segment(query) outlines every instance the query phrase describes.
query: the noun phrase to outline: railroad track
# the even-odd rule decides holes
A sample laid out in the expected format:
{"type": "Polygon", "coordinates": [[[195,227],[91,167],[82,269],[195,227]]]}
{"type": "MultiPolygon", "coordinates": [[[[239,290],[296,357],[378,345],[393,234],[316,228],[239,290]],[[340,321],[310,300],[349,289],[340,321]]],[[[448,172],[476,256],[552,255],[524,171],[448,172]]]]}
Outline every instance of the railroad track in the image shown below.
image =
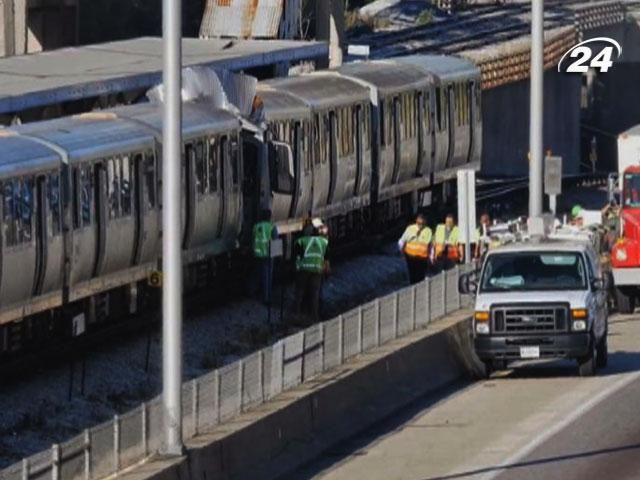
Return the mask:
{"type": "MultiPolygon", "coordinates": [[[[479,7],[444,18],[427,25],[411,27],[395,31],[376,33],[350,38],[351,42],[370,46],[373,58],[388,58],[404,54],[409,50],[413,53],[433,52],[450,54],[475,49],[510,40],[530,34],[530,23],[529,18],[530,6],[527,2],[501,6],[479,7]]],[[[579,7],[588,7],[592,4],[581,0],[548,0],[544,3],[547,8],[545,18],[545,30],[566,26],[574,26],[576,22],[575,13],[579,7]]],[[[594,2],[593,6],[600,5],[594,2]]]]}

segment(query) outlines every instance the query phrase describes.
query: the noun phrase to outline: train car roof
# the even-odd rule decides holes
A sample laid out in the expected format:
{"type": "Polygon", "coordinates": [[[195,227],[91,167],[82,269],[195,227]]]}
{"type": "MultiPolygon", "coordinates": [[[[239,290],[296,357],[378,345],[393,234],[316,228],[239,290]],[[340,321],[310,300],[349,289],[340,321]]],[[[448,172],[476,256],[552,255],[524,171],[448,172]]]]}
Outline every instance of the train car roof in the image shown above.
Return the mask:
{"type": "Polygon", "coordinates": [[[362,102],[370,100],[370,89],[352,80],[341,76],[334,72],[319,72],[317,73],[271,80],[264,83],[279,91],[287,92],[301,99],[314,109],[324,109],[362,102]]]}
{"type": "Polygon", "coordinates": [[[87,114],[67,117],[49,121],[23,125],[13,129],[19,134],[34,136],[56,145],[65,151],[70,162],[104,158],[121,153],[139,151],[152,147],[154,139],[152,133],[142,126],[108,112],[95,112],[87,114]]]}
{"type": "MultiPolygon", "coordinates": [[[[184,140],[210,133],[219,133],[239,130],[241,125],[239,118],[233,114],[224,110],[216,110],[204,104],[188,103],[182,104],[182,131],[184,140]]],[[[153,131],[156,137],[161,138],[162,132],[162,123],[163,111],[159,105],[148,103],[120,107],[110,110],[120,117],[129,119],[142,124],[153,131]]]]}
{"type": "Polygon", "coordinates": [[[1,134],[3,132],[0,128],[0,150],[3,153],[0,156],[0,178],[8,178],[16,176],[37,174],[44,170],[58,168],[61,164],[61,157],[49,148],[35,141],[16,135],[5,136],[1,134]]]}
{"type": "Polygon", "coordinates": [[[258,84],[257,94],[263,99],[265,117],[267,121],[274,121],[287,120],[292,118],[301,119],[307,119],[311,118],[311,108],[300,98],[287,92],[275,90],[270,86],[262,82],[258,84]]]}
{"type": "Polygon", "coordinates": [[[432,73],[442,81],[457,81],[477,77],[480,75],[480,69],[474,64],[468,60],[459,57],[442,55],[413,55],[409,56],[395,58],[396,62],[410,64],[420,68],[426,72],[432,73]]]}
{"type": "Polygon", "coordinates": [[[366,62],[357,62],[345,64],[336,70],[342,74],[349,77],[354,77],[374,85],[382,95],[388,95],[398,93],[406,90],[423,88],[433,83],[433,75],[425,73],[423,69],[411,63],[403,63],[397,62],[395,60],[385,60],[366,62]]]}

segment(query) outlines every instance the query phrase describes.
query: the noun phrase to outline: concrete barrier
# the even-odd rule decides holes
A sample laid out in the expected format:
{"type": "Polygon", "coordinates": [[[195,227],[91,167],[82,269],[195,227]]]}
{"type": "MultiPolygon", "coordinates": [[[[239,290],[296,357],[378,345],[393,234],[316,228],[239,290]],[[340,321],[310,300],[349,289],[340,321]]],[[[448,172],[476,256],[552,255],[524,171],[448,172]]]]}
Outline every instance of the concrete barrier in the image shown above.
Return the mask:
{"type": "Polygon", "coordinates": [[[186,455],[177,459],[152,458],[148,462],[120,475],[121,478],[164,480],[235,480],[276,479],[314,459],[331,446],[352,436],[426,395],[435,392],[466,376],[471,377],[482,373],[483,367],[471,349],[469,312],[461,311],[422,330],[389,342],[374,351],[360,355],[331,371],[327,372],[215,429],[188,442],[186,455]]]}

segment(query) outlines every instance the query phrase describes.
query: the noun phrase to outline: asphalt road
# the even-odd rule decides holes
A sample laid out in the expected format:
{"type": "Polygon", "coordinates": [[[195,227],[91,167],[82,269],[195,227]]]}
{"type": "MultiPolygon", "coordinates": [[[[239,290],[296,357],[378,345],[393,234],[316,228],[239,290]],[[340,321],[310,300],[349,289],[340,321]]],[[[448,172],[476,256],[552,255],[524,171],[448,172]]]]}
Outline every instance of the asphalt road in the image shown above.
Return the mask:
{"type": "Polygon", "coordinates": [[[349,480],[359,479],[374,480],[537,480],[640,479],[640,315],[610,318],[610,365],[593,378],[579,378],[574,363],[559,362],[530,366],[502,373],[487,381],[456,385],[436,398],[425,398],[398,414],[334,449],[288,478],[297,479],[349,480]]]}

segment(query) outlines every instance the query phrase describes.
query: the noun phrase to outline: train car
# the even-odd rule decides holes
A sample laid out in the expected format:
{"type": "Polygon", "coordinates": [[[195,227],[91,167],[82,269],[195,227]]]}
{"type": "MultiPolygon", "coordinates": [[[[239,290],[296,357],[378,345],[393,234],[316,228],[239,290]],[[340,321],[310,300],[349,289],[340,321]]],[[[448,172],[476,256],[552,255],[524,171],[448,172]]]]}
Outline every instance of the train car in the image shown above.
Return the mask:
{"type": "Polygon", "coordinates": [[[343,75],[364,82],[375,92],[372,102],[371,110],[373,165],[373,194],[376,202],[385,202],[429,187],[434,167],[435,147],[435,140],[432,134],[433,114],[433,78],[421,69],[410,64],[402,64],[392,60],[346,64],[338,70],[343,75]]]}
{"type": "Polygon", "coordinates": [[[432,74],[435,80],[435,126],[436,156],[434,170],[434,183],[440,183],[455,178],[457,170],[463,167],[476,169],[480,167],[482,138],[480,76],[480,69],[469,61],[458,57],[430,55],[414,55],[395,59],[400,63],[410,64],[432,74]]]}
{"type": "Polygon", "coordinates": [[[300,99],[310,108],[312,116],[311,151],[312,164],[311,175],[305,177],[305,182],[313,182],[304,186],[312,192],[310,214],[328,219],[350,214],[370,206],[370,192],[371,158],[369,116],[365,114],[370,108],[370,89],[358,83],[334,73],[319,72],[301,76],[270,80],[264,83],[272,90],[300,99]]]}
{"type": "Polygon", "coordinates": [[[246,155],[247,172],[261,172],[257,178],[253,175],[247,179],[250,185],[256,180],[261,182],[261,190],[250,189],[252,193],[270,197],[270,202],[262,199],[261,206],[272,210],[272,218],[281,234],[301,230],[303,218],[312,211],[313,193],[313,166],[314,150],[312,142],[313,118],[311,107],[300,98],[287,92],[274,90],[267,81],[259,84],[257,93],[263,101],[267,135],[269,139],[285,143],[291,147],[294,167],[294,187],[291,193],[273,191],[267,170],[253,164],[256,155],[246,155]]]}
{"type": "MultiPolygon", "coordinates": [[[[479,167],[481,143],[480,71],[468,61],[451,57],[415,56],[386,61],[346,65],[337,70],[260,82],[257,92],[264,106],[264,130],[229,112],[216,110],[204,104],[185,103],[183,107],[183,219],[182,232],[186,287],[208,281],[215,273],[219,258],[228,259],[248,237],[260,209],[269,208],[280,231],[289,236],[299,230],[306,215],[320,216],[329,222],[334,238],[360,234],[374,223],[377,227],[419,208],[419,195],[453,179],[459,167],[479,167]]],[[[45,335],[54,324],[69,334],[72,318],[86,318],[88,326],[106,317],[132,313],[142,307],[139,292],[161,259],[161,194],[162,110],[158,105],[142,104],[13,127],[0,131],[0,187],[3,191],[0,260],[0,353],[10,348],[17,328],[23,337],[45,335]]]]}

